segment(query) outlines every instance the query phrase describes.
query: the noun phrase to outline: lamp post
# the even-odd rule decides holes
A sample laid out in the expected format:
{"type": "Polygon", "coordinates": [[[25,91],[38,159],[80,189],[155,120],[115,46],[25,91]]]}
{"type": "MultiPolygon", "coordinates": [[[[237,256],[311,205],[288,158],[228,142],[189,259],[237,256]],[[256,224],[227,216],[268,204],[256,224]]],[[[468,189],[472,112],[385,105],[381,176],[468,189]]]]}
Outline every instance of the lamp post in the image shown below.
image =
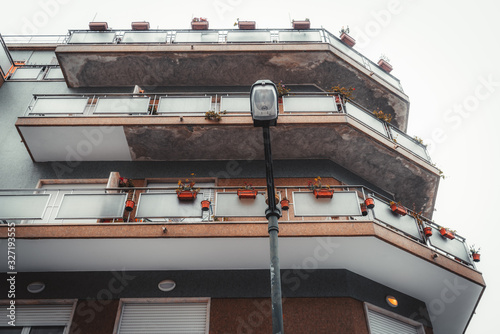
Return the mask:
{"type": "Polygon", "coordinates": [[[278,250],[278,234],[279,230],[278,223],[280,212],[276,205],[270,137],[269,126],[275,126],[278,118],[278,95],[276,87],[272,81],[268,80],[260,80],[252,85],[250,95],[251,114],[254,122],[254,126],[263,128],[263,132],[266,172],[266,179],[268,202],[268,207],[265,213],[268,220],[268,228],[270,244],[270,261],[271,289],[272,313],[273,334],[284,334],[283,327],[282,302],[281,291],[281,280],[278,250]]]}

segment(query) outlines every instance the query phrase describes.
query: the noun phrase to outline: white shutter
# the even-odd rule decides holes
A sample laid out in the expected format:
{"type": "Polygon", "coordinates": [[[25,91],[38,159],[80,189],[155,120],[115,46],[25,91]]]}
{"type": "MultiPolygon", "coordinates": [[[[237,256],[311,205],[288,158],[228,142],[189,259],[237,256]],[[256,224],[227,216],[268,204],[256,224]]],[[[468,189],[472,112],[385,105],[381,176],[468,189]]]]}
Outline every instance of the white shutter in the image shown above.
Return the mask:
{"type": "MultiPolygon", "coordinates": [[[[16,326],[66,326],[70,323],[73,306],[73,304],[65,304],[61,305],[16,305],[16,326]]],[[[0,310],[0,319],[9,319],[7,316],[9,312],[4,304],[0,310]]]]}
{"type": "Polygon", "coordinates": [[[418,327],[414,326],[391,317],[377,312],[368,308],[368,316],[370,327],[371,334],[420,334],[418,327]]]}
{"type": "Polygon", "coordinates": [[[204,302],[202,303],[156,303],[152,304],[138,303],[124,303],[123,306],[118,334],[133,334],[138,333],[159,334],[178,333],[205,334],[207,326],[207,317],[208,303],[204,302]]]}

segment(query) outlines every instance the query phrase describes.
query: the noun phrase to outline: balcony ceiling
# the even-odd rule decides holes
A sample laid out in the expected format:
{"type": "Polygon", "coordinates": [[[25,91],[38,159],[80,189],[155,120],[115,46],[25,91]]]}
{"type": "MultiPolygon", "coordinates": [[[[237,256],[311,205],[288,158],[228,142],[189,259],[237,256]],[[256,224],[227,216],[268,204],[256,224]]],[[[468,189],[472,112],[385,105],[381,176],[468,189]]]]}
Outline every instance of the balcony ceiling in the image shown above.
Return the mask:
{"type": "MultiPolygon", "coordinates": [[[[165,117],[145,116],[141,117],[68,117],[19,118],[16,125],[33,160],[37,162],[56,161],[164,161],[263,160],[263,146],[261,128],[254,128],[250,116],[225,116],[220,123],[207,121],[202,117],[184,117],[182,121],[176,117],[165,117]]],[[[271,128],[273,159],[329,159],[365,179],[378,187],[396,195],[397,199],[405,203],[413,204],[427,216],[431,217],[439,181],[438,171],[429,164],[371,129],[342,114],[309,116],[285,115],[280,116],[277,127],[271,128]]]]}
{"type": "MultiPolygon", "coordinates": [[[[406,294],[426,303],[433,322],[434,333],[462,333],[465,329],[484,288],[483,279],[467,279],[428,260],[421,258],[376,237],[365,236],[349,237],[280,237],[280,262],[282,270],[294,268],[335,269],[346,269],[406,294]]],[[[17,239],[19,261],[16,268],[18,272],[83,271],[136,270],[204,270],[269,269],[268,237],[259,238],[196,238],[96,239],[17,239]]],[[[1,270],[8,271],[4,262],[1,270]]],[[[263,232],[267,225],[262,224],[263,232]]]]}
{"type": "Polygon", "coordinates": [[[371,110],[379,109],[394,116],[393,124],[406,132],[409,107],[408,97],[403,93],[375,75],[369,70],[328,44],[261,44],[243,45],[226,44],[158,45],[59,45],[56,50],[57,57],[67,83],[69,87],[109,87],[124,86],[131,87],[135,85],[151,87],[166,86],[249,86],[259,79],[269,79],[277,82],[281,80],[287,84],[314,84],[327,91],[334,85],[351,86],[356,89],[355,96],[357,102],[371,110]]]}

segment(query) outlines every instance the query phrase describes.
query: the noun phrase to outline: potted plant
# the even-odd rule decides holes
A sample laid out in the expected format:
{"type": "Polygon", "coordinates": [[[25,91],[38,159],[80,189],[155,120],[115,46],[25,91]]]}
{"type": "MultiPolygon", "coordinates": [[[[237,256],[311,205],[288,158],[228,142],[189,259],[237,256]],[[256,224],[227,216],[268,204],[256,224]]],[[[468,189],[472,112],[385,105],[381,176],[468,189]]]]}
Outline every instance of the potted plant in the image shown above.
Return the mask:
{"type": "Polygon", "coordinates": [[[362,216],[366,216],[368,215],[367,206],[365,203],[361,203],[360,206],[362,214],[362,216]]]}
{"type": "Polygon", "coordinates": [[[192,19],[191,26],[193,30],[208,30],[209,24],[208,20],[206,18],[198,17],[200,18],[196,17],[192,19]]]}
{"type": "Polygon", "coordinates": [[[345,87],[338,85],[334,86],[333,86],[327,91],[335,93],[335,101],[337,105],[338,109],[338,111],[342,111],[342,106],[345,102],[345,98],[348,98],[352,100],[355,98],[351,95],[355,90],[355,88],[348,86],[350,87],[345,87]]]}
{"type": "Polygon", "coordinates": [[[203,200],[201,201],[202,211],[208,211],[210,208],[210,201],[208,200],[203,200]]]}
{"type": "Polygon", "coordinates": [[[193,181],[189,181],[189,179],[186,179],[183,183],[180,179],[178,182],[178,187],[176,190],[177,196],[179,200],[184,201],[192,201],[197,198],[196,197],[199,190],[194,188],[195,182],[193,181]]]}
{"type": "Polygon", "coordinates": [[[252,185],[245,182],[245,186],[244,187],[237,190],[237,194],[240,200],[241,199],[255,199],[257,195],[257,192],[252,185]]]}
{"type": "Polygon", "coordinates": [[[470,252],[472,256],[474,262],[480,262],[480,248],[475,249],[475,245],[472,245],[470,248],[470,252]]]}
{"type": "Polygon", "coordinates": [[[205,119],[207,120],[211,120],[219,122],[221,119],[223,114],[226,114],[226,111],[217,112],[213,110],[210,110],[205,113],[205,119]]]}
{"type": "Polygon", "coordinates": [[[280,203],[281,205],[282,210],[286,210],[285,211],[289,210],[289,201],[285,196],[281,201],[280,203]]]}
{"type": "MultiPolygon", "coordinates": [[[[133,210],[135,206],[135,202],[133,200],[134,189],[130,189],[125,191],[128,193],[125,208],[126,211],[133,211],[133,210]]],[[[134,184],[131,179],[126,179],[120,176],[119,181],[119,187],[123,187],[132,188],[134,187],[134,184]]]]}
{"type": "Polygon", "coordinates": [[[393,201],[390,202],[390,207],[392,211],[393,212],[402,216],[404,216],[408,213],[407,212],[406,208],[399,203],[399,202],[397,203],[393,201]]]}
{"type": "Polygon", "coordinates": [[[384,55],[382,55],[377,63],[380,68],[386,72],[389,73],[391,72],[393,68],[390,64],[389,62],[390,60],[384,55]]]}
{"type": "Polygon", "coordinates": [[[238,17],[237,20],[234,24],[234,26],[239,26],[237,27],[241,30],[254,30],[256,27],[256,22],[254,21],[240,21],[238,17]]]}
{"type": "Polygon", "coordinates": [[[320,198],[330,198],[330,200],[333,196],[334,190],[329,187],[331,186],[327,185],[322,185],[321,179],[322,178],[318,176],[318,177],[313,180],[315,181],[309,181],[308,183],[308,187],[312,190],[314,195],[317,199],[320,198]]]}
{"type": "Polygon", "coordinates": [[[442,227],[440,227],[440,232],[443,238],[446,238],[451,240],[455,239],[455,230],[452,230],[448,228],[442,227]]]}
{"type": "Polygon", "coordinates": [[[302,21],[298,21],[292,20],[292,23],[293,29],[302,30],[306,29],[310,29],[310,21],[307,17],[306,19],[302,21]]]}
{"type": "Polygon", "coordinates": [[[343,42],[350,47],[352,47],[356,44],[355,39],[348,35],[349,33],[349,28],[348,25],[346,29],[345,30],[343,26],[342,28],[339,32],[341,41],[343,42]]]}
{"type": "Polygon", "coordinates": [[[290,89],[286,87],[286,85],[280,80],[279,82],[275,84],[278,92],[278,99],[281,104],[282,101],[282,97],[290,92],[290,89]]]}
{"type": "Polygon", "coordinates": [[[374,203],[374,199],[370,197],[367,197],[364,202],[367,208],[371,209],[374,208],[375,204],[374,203]]]}
{"type": "MultiPolygon", "coordinates": [[[[278,191],[275,191],[275,204],[277,205],[280,201],[280,199],[278,191]]],[[[265,203],[268,204],[269,204],[267,192],[266,191],[265,198],[265,203]]]]}
{"type": "Polygon", "coordinates": [[[392,120],[392,115],[388,113],[387,114],[385,113],[381,110],[376,110],[372,112],[377,118],[382,120],[388,123],[390,123],[392,120]]]}
{"type": "Polygon", "coordinates": [[[423,228],[425,236],[428,238],[432,236],[433,234],[432,227],[428,226],[424,226],[423,228]]]}

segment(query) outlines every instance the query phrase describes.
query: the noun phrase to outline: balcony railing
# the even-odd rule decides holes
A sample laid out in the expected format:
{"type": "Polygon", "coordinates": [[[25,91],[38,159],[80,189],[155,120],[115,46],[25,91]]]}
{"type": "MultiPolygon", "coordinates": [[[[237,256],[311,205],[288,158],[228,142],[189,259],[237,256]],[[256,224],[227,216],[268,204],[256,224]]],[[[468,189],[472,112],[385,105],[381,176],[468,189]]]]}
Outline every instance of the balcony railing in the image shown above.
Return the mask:
{"type": "MultiPolygon", "coordinates": [[[[226,117],[247,115],[250,117],[249,93],[201,94],[159,94],[155,95],[135,94],[79,95],[35,95],[27,108],[24,117],[61,117],[138,116],[153,116],[157,117],[180,116],[204,116],[207,111],[224,112],[226,117]]],[[[337,114],[346,114],[354,120],[368,127],[427,162],[431,161],[425,146],[416,140],[388,123],[376,118],[370,111],[354,102],[332,93],[296,93],[298,94],[283,96],[281,114],[290,115],[337,114]]]]}
{"type": "MultiPolygon", "coordinates": [[[[238,187],[201,187],[195,198],[189,201],[179,200],[175,187],[146,187],[122,188],[26,189],[0,190],[0,221],[6,224],[11,221],[21,224],[104,224],[113,223],[142,224],[147,223],[176,224],[257,223],[266,223],[265,213],[266,205],[265,187],[255,187],[256,193],[255,198],[239,198],[238,187]]],[[[296,223],[319,222],[332,223],[349,221],[353,223],[372,221],[392,229],[413,240],[468,265],[474,266],[464,238],[455,234],[453,239],[444,238],[441,234],[439,226],[427,219],[416,214],[407,208],[403,209],[409,214],[403,215],[393,212],[389,204],[389,199],[363,186],[331,186],[332,198],[317,198],[311,189],[301,186],[277,187],[277,201],[282,213],[281,223],[296,223]],[[288,209],[282,207],[281,199],[289,199],[288,209]],[[430,227],[433,233],[426,237],[423,227],[430,227]],[[368,198],[373,200],[373,208],[365,207],[368,198]]]]}

